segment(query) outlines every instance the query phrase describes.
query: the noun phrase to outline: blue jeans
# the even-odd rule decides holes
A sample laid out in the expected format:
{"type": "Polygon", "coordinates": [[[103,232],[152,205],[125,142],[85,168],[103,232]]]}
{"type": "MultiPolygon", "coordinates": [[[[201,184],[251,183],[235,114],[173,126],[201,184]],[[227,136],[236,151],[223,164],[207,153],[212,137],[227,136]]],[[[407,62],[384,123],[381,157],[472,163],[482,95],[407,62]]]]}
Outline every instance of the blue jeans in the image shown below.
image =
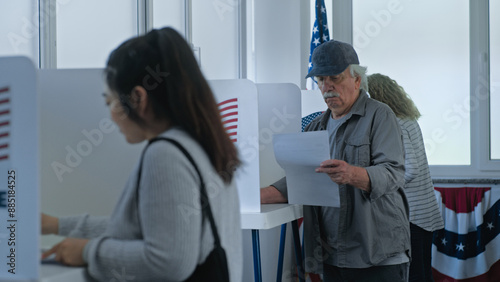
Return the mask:
{"type": "Polygon", "coordinates": [[[323,264],[324,268],[323,281],[326,282],[408,282],[408,275],[409,263],[402,263],[404,264],[393,265],[375,266],[367,268],[341,268],[334,266],[323,264]]]}

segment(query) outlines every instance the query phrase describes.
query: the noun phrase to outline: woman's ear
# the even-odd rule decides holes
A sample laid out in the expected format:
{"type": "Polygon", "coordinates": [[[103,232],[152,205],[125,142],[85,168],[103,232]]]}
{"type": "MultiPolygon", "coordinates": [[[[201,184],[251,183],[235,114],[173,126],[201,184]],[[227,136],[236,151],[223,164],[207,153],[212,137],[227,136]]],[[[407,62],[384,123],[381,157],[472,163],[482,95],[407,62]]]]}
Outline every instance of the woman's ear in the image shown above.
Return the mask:
{"type": "Polygon", "coordinates": [[[141,86],[136,86],[132,89],[131,94],[131,99],[130,99],[132,106],[135,110],[138,115],[142,118],[144,118],[148,107],[148,98],[147,91],[141,86]]]}

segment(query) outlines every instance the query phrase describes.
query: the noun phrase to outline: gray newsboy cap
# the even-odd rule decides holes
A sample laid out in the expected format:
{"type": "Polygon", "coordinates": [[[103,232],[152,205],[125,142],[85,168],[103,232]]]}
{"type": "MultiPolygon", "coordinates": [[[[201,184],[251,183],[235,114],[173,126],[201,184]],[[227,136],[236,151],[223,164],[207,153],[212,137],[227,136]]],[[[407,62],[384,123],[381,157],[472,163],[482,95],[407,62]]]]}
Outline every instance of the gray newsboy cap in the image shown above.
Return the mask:
{"type": "Polygon", "coordinates": [[[312,63],[313,67],[306,77],[323,76],[328,76],[337,75],[343,72],[350,64],[359,64],[358,56],[353,47],[349,44],[335,40],[331,40],[320,45],[314,49],[312,56],[312,63]]]}

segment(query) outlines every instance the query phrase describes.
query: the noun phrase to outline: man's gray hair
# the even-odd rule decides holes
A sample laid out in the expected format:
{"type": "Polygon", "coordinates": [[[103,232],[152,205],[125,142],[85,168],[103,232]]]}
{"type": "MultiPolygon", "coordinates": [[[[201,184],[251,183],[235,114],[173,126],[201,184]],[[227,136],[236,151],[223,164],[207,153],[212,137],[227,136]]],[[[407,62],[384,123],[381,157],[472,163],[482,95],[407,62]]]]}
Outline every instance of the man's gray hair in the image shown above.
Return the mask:
{"type": "Polygon", "coordinates": [[[362,66],[355,64],[351,64],[350,66],[349,64],[350,73],[352,77],[360,77],[361,79],[360,89],[364,89],[367,93],[369,89],[368,86],[368,81],[366,73],[367,71],[367,67],[362,66]]]}

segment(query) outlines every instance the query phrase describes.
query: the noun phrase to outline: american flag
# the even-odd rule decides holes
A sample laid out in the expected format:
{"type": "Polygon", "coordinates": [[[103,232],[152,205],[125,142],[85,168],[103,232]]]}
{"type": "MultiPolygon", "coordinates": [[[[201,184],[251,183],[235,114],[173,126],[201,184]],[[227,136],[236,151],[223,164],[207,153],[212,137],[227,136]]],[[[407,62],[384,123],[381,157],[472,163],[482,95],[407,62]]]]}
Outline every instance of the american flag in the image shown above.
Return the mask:
{"type": "MultiPolygon", "coordinates": [[[[308,72],[310,72],[312,68],[312,64],[311,60],[312,54],[315,48],[321,44],[330,40],[329,32],[328,28],[327,19],[326,8],[323,0],[316,0],[315,9],[316,7],[316,16],[312,32],[312,37],[310,47],[310,54],[309,59],[308,72]]],[[[306,82],[306,90],[312,90],[317,89],[317,85],[313,78],[308,78],[306,82]]]]}
{"type": "Polygon", "coordinates": [[[315,112],[308,115],[304,117],[302,117],[302,131],[304,131],[305,127],[313,120],[318,116],[322,114],[324,112],[322,111],[318,111],[320,112],[315,112]]]}
{"type": "Polygon", "coordinates": [[[445,228],[434,232],[432,259],[433,274],[435,282],[479,282],[500,281],[500,187],[435,187],[435,192],[445,224],[445,228]]]}
{"type": "Polygon", "coordinates": [[[224,126],[230,138],[233,142],[237,142],[238,115],[238,98],[229,99],[221,102],[218,105],[222,120],[224,126]]]}
{"type": "Polygon", "coordinates": [[[9,96],[10,88],[8,87],[0,87],[0,162],[9,159],[9,147],[10,125],[10,115],[11,111],[10,102],[10,94],[9,96]]]}

